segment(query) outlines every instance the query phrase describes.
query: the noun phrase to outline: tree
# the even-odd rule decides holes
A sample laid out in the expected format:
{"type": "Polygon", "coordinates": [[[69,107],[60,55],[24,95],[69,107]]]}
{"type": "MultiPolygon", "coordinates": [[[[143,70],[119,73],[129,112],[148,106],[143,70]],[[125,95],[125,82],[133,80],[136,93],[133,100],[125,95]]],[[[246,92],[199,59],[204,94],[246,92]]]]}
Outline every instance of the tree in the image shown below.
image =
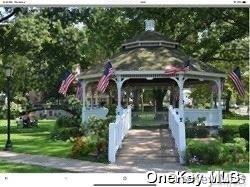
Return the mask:
{"type": "MultiPolygon", "coordinates": [[[[20,78],[15,78],[18,86],[17,90],[22,92],[33,89],[41,90],[45,91],[46,98],[53,97],[58,97],[57,93],[58,79],[66,69],[71,69],[74,63],[80,63],[83,69],[88,67],[91,63],[93,64],[110,57],[119,51],[121,45],[125,40],[130,38],[144,30],[144,19],[154,19],[156,22],[156,30],[173,39],[181,43],[181,50],[183,50],[189,55],[211,65],[228,73],[232,70],[236,60],[245,75],[243,82],[248,83],[248,65],[247,67],[249,49],[248,42],[248,17],[249,19],[248,9],[240,8],[151,8],[39,8],[35,10],[31,10],[22,8],[17,17],[16,14],[10,24],[0,28],[0,57],[5,62],[12,62],[18,67],[16,71],[25,72],[19,74],[20,78]],[[20,82],[27,79],[29,81],[25,84],[20,82]],[[17,65],[16,60],[23,62],[17,65]]],[[[233,90],[233,86],[230,82],[226,81],[227,86],[225,90],[233,90]]]]}
{"type": "Polygon", "coordinates": [[[72,25],[68,25],[67,28],[62,28],[62,25],[60,21],[52,22],[46,18],[41,17],[39,13],[32,13],[21,16],[13,22],[1,29],[4,37],[0,37],[1,43],[1,51],[3,62],[11,64],[15,68],[14,78],[17,91],[21,91],[24,95],[26,91],[34,90],[43,91],[46,97],[58,97],[57,91],[60,77],[65,70],[71,70],[73,65],[77,63],[85,64],[83,52],[86,41],[84,32],[78,29],[72,25]]]}

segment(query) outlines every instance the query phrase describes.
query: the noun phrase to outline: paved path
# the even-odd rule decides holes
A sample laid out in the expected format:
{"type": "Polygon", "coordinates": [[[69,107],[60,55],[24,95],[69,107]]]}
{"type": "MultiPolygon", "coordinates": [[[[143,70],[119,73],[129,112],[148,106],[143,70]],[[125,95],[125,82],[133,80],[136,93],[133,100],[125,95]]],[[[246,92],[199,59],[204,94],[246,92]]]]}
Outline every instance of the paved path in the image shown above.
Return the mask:
{"type": "Polygon", "coordinates": [[[145,172],[151,170],[158,172],[166,172],[178,170],[186,170],[178,162],[177,156],[174,147],[171,135],[167,129],[161,129],[147,130],[130,130],[128,135],[125,139],[123,143],[122,148],[118,153],[117,160],[117,164],[106,164],[87,161],[82,161],[74,159],[53,157],[38,155],[33,155],[21,153],[8,152],[4,151],[0,151],[0,160],[3,160],[14,163],[19,163],[35,165],[54,168],[64,170],[71,172],[92,172],[96,173],[109,172],[120,172],[118,173],[127,172],[145,172]]]}
{"type": "MultiPolygon", "coordinates": [[[[127,172],[131,173],[138,172],[145,172],[149,170],[146,168],[130,166],[123,165],[107,164],[98,163],[86,161],[81,161],[74,159],[63,158],[44,156],[38,155],[34,155],[19,153],[10,152],[4,151],[0,151],[0,160],[9,161],[7,162],[15,163],[19,163],[35,165],[47,167],[64,170],[71,172],[82,172],[101,173],[106,172],[110,173],[113,172],[120,173],[127,172]]],[[[164,169],[160,170],[156,167],[155,171],[160,171],[165,172],[170,171],[164,169]]]]}

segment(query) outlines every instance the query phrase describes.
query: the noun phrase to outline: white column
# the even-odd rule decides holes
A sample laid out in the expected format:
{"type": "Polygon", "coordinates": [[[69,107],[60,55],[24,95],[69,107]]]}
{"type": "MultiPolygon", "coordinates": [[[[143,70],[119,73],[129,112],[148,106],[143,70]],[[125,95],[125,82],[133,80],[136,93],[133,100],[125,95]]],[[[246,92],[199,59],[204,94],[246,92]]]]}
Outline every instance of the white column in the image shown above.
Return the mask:
{"type": "Polygon", "coordinates": [[[178,147],[180,156],[179,154],[180,162],[182,164],[186,163],[185,162],[184,157],[185,159],[186,143],[185,125],[184,106],[183,94],[184,82],[185,80],[183,74],[179,74],[178,82],[179,90],[179,117],[180,121],[177,128],[178,128],[179,136],[178,135],[179,149],[178,147]]]}
{"type": "Polygon", "coordinates": [[[216,82],[218,90],[218,107],[217,107],[219,111],[219,126],[222,127],[222,113],[221,98],[221,94],[222,96],[221,89],[221,79],[218,79],[216,82]]]}
{"type": "Polygon", "coordinates": [[[117,101],[118,99],[117,103],[117,107],[116,112],[118,115],[121,113],[122,109],[121,103],[122,97],[121,93],[122,89],[122,86],[125,81],[129,79],[127,78],[121,78],[120,74],[119,76],[118,74],[116,78],[117,90],[117,101]]]}
{"type": "Polygon", "coordinates": [[[118,75],[116,80],[117,88],[117,107],[116,111],[119,116],[120,113],[122,108],[121,105],[121,94],[122,82],[123,84],[121,77],[119,76],[118,75]]]}
{"type": "Polygon", "coordinates": [[[83,80],[81,83],[82,85],[82,101],[83,109],[87,108],[86,107],[86,99],[87,95],[86,90],[87,82],[83,80]]]}
{"type": "Polygon", "coordinates": [[[179,110],[180,122],[184,122],[184,117],[183,119],[184,115],[184,106],[183,95],[184,79],[183,74],[179,74],[178,84],[179,88],[179,110]]]}
{"type": "Polygon", "coordinates": [[[210,106],[212,110],[214,107],[214,94],[212,89],[211,95],[210,106]]]}
{"type": "Polygon", "coordinates": [[[82,109],[82,122],[83,122],[87,121],[86,116],[86,96],[87,98],[86,88],[87,82],[84,80],[81,81],[82,87],[82,106],[83,104],[82,109]]]}
{"type": "Polygon", "coordinates": [[[94,95],[92,94],[94,94],[92,86],[90,87],[91,91],[91,101],[90,99],[91,103],[91,109],[93,109],[93,105],[94,95]]]}

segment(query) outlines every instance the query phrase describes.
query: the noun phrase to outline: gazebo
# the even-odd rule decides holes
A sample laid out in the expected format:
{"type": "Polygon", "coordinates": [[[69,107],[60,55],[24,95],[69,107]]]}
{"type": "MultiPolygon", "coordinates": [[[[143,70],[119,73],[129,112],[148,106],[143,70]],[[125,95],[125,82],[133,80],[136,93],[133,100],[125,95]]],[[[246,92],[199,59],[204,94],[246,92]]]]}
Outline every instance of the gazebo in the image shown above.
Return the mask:
{"type": "MultiPolygon", "coordinates": [[[[186,146],[185,123],[186,120],[195,121],[199,118],[204,117],[206,126],[213,126],[220,127],[222,123],[221,88],[221,84],[226,75],[222,72],[205,63],[196,60],[191,57],[187,56],[184,52],[180,50],[180,44],[155,31],[153,20],[145,20],[145,30],[135,37],[124,42],[121,47],[121,52],[113,56],[110,60],[115,71],[112,79],[116,86],[117,99],[116,116],[116,121],[109,126],[109,162],[115,162],[116,153],[120,146],[124,137],[131,126],[131,117],[132,113],[130,104],[127,108],[122,107],[123,92],[123,88],[130,86],[129,92],[127,89],[127,95],[135,88],[139,86],[155,86],[178,89],[178,104],[174,105],[171,102],[166,112],[167,118],[165,123],[169,125],[179,156],[180,163],[184,163],[185,150],[186,146]],[[198,84],[207,84],[208,86],[217,85],[216,104],[211,99],[211,108],[207,109],[190,108],[186,108],[184,104],[184,98],[183,89],[198,84]],[[182,67],[188,62],[190,70],[177,72],[173,75],[167,75],[164,69],[167,66],[182,67]]],[[[78,79],[82,82],[84,95],[88,96],[89,90],[92,84],[96,86],[98,81],[102,75],[104,64],[94,64],[94,66],[90,67],[79,75],[78,79]]],[[[93,101],[90,100],[90,107],[86,105],[86,100],[84,100],[82,114],[83,121],[87,121],[92,116],[103,118],[108,114],[107,109],[93,107],[93,101]]],[[[211,98],[214,97],[211,92],[211,98]]]]}

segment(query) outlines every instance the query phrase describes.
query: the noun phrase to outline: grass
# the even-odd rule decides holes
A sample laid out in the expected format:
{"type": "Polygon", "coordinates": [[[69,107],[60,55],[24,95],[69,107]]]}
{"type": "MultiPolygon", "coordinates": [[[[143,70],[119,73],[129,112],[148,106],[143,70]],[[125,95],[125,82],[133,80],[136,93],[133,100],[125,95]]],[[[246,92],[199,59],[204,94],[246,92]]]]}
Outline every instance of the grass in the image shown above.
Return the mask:
{"type": "MultiPolygon", "coordinates": [[[[69,155],[71,148],[72,144],[71,142],[57,141],[51,140],[49,137],[50,133],[53,128],[55,121],[53,120],[40,120],[39,123],[38,128],[34,127],[35,128],[17,128],[17,127],[14,121],[11,121],[11,138],[13,146],[13,151],[16,152],[34,154],[53,156],[60,157],[69,157],[69,155]]],[[[4,148],[6,140],[6,121],[2,120],[0,120],[0,147],[1,151],[4,148]]]]}
{"type": "Polygon", "coordinates": [[[226,126],[239,126],[245,123],[249,123],[249,120],[245,120],[231,119],[223,119],[223,125],[226,126]]]}
{"type": "Polygon", "coordinates": [[[249,164],[248,162],[245,162],[241,163],[228,163],[221,165],[190,165],[188,166],[188,170],[192,172],[199,172],[216,171],[236,171],[244,173],[249,173],[249,164]]]}
{"type": "Polygon", "coordinates": [[[239,132],[239,126],[246,123],[249,123],[249,120],[242,120],[238,119],[240,120],[232,119],[223,119],[223,128],[230,129],[236,133],[234,134],[238,134],[239,132]]]}
{"type": "MultiPolygon", "coordinates": [[[[132,117],[132,119],[135,127],[136,126],[142,127],[147,126],[154,126],[161,122],[154,119],[155,115],[154,113],[150,112],[144,112],[143,114],[138,112],[138,116],[139,115],[136,119],[136,117],[132,117]]],[[[223,125],[226,126],[239,126],[245,123],[249,123],[249,120],[245,118],[246,119],[237,119],[233,118],[235,119],[223,119],[223,125]]]]}
{"type": "Polygon", "coordinates": [[[0,173],[58,173],[67,172],[67,171],[51,168],[39,166],[29,165],[27,164],[11,163],[4,161],[0,160],[0,173]]]}

